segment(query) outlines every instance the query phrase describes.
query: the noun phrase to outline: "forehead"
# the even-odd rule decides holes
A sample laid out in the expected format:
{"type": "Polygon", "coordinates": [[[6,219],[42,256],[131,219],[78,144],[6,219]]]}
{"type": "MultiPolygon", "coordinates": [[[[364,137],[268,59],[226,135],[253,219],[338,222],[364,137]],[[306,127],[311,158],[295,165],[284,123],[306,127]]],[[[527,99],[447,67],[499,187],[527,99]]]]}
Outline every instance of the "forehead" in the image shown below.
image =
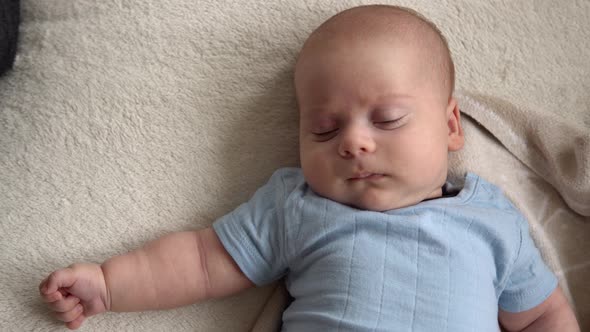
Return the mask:
{"type": "Polygon", "coordinates": [[[396,47],[386,44],[365,44],[345,47],[324,48],[303,59],[298,65],[296,72],[295,79],[298,101],[301,106],[332,103],[336,100],[345,103],[350,100],[367,100],[396,95],[413,95],[417,93],[424,93],[427,87],[433,80],[424,69],[425,67],[413,48],[404,46],[396,47]]]}

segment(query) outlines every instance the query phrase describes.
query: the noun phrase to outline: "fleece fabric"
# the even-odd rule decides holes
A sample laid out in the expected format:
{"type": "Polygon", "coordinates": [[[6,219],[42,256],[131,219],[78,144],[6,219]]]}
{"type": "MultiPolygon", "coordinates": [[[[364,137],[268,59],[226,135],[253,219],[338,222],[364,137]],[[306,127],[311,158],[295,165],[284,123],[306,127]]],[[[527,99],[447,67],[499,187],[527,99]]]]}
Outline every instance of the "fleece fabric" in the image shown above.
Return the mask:
{"type": "MultiPolygon", "coordinates": [[[[316,26],[342,9],[374,2],[367,0],[314,1],[146,0],[91,1],[87,0],[21,1],[18,54],[12,68],[0,80],[0,329],[18,331],[62,331],[63,325],[51,317],[38,295],[37,284],[50,272],[78,261],[99,262],[169,232],[204,228],[248,199],[278,167],[298,166],[298,120],[291,73],[301,44],[316,26]]],[[[533,238],[577,311],[583,330],[590,330],[589,256],[590,223],[588,219],[587,135],[590,131],[590,45],[590,1],[512,0],[475,1],[467,0],[383,0],[387,3],[412,7],[436,23],[447,37],[454,59],[466,144],[462,151],[450,155],[451,178],[472,171],[500,187],[528,219],[533,238]]],[[[226,298],[166,311],[101,315],[87,320],[81,331],[127,330],[132,331],[268,331],[276,328],[288,297],[277,283],[226,298]]]]}

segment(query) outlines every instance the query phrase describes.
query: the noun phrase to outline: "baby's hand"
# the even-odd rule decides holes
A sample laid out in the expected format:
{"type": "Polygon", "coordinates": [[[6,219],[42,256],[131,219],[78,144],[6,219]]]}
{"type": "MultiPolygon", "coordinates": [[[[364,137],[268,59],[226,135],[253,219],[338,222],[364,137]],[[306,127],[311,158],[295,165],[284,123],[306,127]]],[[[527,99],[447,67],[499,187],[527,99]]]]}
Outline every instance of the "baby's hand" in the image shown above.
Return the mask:
{"type": "Polygon", "coordinates": [[[100,265],[94,264],[74,264],[67,268],[55,271],[40,283],[39,288],[42,298],[55,313],[55,317],[59,320],[65,322],[68,329],[75,329],[79,328],[87,317],[108,311],[110,306],[108,296],[104,275],[100,265]]]}

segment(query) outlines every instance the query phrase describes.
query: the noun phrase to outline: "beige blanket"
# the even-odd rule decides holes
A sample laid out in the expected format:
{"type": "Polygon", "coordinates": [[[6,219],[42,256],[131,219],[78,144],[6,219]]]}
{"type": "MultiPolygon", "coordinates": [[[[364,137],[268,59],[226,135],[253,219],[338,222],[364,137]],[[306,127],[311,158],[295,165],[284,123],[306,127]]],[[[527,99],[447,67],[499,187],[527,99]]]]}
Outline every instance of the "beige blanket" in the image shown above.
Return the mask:
{"type": "MultiPolygon", "coordinates": [[[[21,37],[14,71],[0,81],[0,330],[29,331],[61,330],[61,325],[51,318],[37,295],[37,283],[50,271],[77,261],[101,262],[109,256],[136,248],[146,241],[168,232],[204,227],[245,200],[280,166],[298,166],[297,125],[291,69],[298,50],[311,29],[341,9],[370,1],[249,1],[209,0],[145,1],[23,0],[21,37]]],[[[530,220],[532,235],[576,307],[584,330],[590,330],[590,261],[587,255],[590,232],[589,208],[590,51],[590,1],[555,2],[548,0],[498,1],[445,0],[437,1],[382,1],[410,6],[434,20],[448,37],[457,67],[457,83],[467,141],[464,150],[451,156],[452,177],[471,170],[500,186],[530,220]]],[[[168,311],[103,315],[87,321],[82,330],[268,331],[277,325],[286,296],[275,284],[231,297],[168,311]]]]}

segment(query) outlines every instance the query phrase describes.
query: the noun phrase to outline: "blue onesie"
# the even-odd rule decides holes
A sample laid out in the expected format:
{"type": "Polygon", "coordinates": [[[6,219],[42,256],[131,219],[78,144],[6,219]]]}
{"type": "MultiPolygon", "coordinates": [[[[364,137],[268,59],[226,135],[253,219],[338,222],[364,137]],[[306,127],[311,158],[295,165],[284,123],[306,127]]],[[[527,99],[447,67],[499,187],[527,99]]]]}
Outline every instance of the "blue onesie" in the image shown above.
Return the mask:
{"type": "Polygon", "coordinates": [[[286,287],[294,299],[283,315],[282,331],[498,331],[498,307],[511,312],[525,311],[543,302],[557,286],[557,279],[544,263],[529,234],[527,222],[497,187],[474,174],[467,174],[463,188],[457,195],[424,201],[413,206],[382,212],[359,210],[316,195],[306,183],[299,168],[285,168],[275,172],[267,183],[257,191],[249,201],[215,222],[213,226],[223,245],[247,277],[257,285],[264,285],[285,276],[286,287]]]}

